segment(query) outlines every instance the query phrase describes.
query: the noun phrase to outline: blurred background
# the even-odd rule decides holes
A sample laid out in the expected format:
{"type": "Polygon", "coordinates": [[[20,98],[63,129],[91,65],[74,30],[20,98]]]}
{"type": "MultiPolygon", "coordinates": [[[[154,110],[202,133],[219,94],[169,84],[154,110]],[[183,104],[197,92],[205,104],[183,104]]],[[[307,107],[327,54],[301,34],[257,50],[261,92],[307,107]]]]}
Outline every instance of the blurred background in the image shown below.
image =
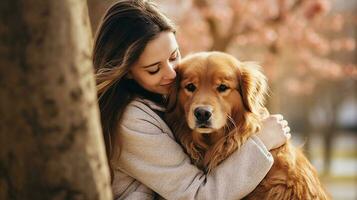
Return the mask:
{"type": "MultiPolygon", "coordinates": [[[[235,56],[242,61],[258,61],[269,79],[270,93],[267,103],[270,113],[282,113],[289,122],[295,144],[302,147],[312,163],[317,169],[322,180],[334,199],[341,200],[357,200],[357,56],[356,51],[357,29],[357,0],[151,0],[157,3],[159,7],[177,26],[177,37],[183,57],[193,52],[215,50],[227,52],[235,56]]],[[[90,55],[91,31],[94,35],[104,11],[117,0],[81,0],[71,1],[9,0],[0,2],[0,89],[0,199],[82,199],[88,199],[81,195],[93,196],[98,199],[100,195],[110,197],[109,179],[104,162],[104,149],[99,140],[99,122],[94,113],[94,85],[91,69],[90,55]],[[90,31],[87,13],[87,4],[91,27],[90,31]],[[88,151],[89,144],[93,152],[88,151]]]]}
{"type": "MultiPolygon", "coordinates": [[[[241,61],[258,61],[263,67],[265,73],[268,77],[271,90],[267,105],[272,113],[282,113],[289,122],[293,136],[292,140],[296,144],[303,147],[307,156],[318,170],[321,178],[334,199],[348,200],[357,199],[357,76],[357,58],[356,49],[357,27],[357,0],[203,0],[155,0],[159,7],[177,26],[177,37],[183,56],[192,52],[212,50],[224,51],[234,55],[241,61]]],[[[107,7],[115,1],[111,0],[88,0],[89,12],[94,33],[99,20],[107,7]]]]}

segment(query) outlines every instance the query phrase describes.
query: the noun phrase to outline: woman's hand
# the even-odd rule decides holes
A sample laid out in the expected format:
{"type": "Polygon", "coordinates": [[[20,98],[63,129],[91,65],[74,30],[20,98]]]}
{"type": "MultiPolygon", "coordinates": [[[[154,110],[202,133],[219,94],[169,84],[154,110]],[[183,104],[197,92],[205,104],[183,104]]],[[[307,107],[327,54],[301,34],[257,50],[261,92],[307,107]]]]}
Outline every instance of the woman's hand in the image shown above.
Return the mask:
{"type": "Polygon", "coordinates": [[[290,128],[287,121],[283,120],[283,116],[279,114],[275,114],[277,115],[271,115],[262,121],[262,125],[261,130],[256,134],[265,145],[268,150],[271,150],[277,148],[286,143],[286,142],[291,136],[290,132],[290,128]]]}

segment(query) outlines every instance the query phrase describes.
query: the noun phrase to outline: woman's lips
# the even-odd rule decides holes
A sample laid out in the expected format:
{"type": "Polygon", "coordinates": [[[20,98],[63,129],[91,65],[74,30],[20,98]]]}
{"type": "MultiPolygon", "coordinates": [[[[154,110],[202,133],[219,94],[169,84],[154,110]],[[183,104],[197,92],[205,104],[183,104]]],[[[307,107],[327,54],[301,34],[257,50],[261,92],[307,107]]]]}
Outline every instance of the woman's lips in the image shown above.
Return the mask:
{"type": "Polygon", "coordinates": [[[172,80],[171,82],[163,84],[160,85],[162,86],[167,86],[172,84],[173,82],[172,80]]]}

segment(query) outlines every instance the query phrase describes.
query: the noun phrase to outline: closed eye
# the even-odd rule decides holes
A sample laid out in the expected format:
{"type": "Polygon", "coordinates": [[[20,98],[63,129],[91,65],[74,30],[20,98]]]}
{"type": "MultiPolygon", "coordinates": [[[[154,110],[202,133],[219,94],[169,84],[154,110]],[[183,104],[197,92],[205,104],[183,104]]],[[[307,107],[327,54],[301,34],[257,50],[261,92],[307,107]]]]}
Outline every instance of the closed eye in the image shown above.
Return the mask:
{"type": "Polygon", "coordinates": [[[178,47],[171,55],[169,59],[170,62],[176,61],[180,56],[180,51],[179,53],[178,47]]]}
{"type": "Polygon", "coordinates": [[[179,56],[176,54],[174,55],[168,59],[170,60],[168,61],[172,62],[177,60],[179,56]]]}
{"type": "Polygon", "coordinates": [[[148,73],[151,75],[153,75],[157,73],[158,71],[159,73],[160,67],[155,68],[157,69],[152,70],[148,70],[148,73]]]}

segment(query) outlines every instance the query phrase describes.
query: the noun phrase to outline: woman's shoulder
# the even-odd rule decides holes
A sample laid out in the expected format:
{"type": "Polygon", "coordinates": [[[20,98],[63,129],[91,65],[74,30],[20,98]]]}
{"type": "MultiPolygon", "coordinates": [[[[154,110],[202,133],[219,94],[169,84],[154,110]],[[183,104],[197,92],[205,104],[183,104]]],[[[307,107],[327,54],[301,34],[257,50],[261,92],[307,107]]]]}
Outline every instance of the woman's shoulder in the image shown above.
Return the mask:
{"type": "Polygon", "coordinates": [[[124,128],[138,131],[150,134],[158,134],[158,132],[164,133],[168,131],[169,130],[165,130],[166,125],[165,123],[151,107],[150,105],[141,99],[138,99],[138,98],[131,101],[126,108],[121,119],[120,126],[122,128],[124,128]]]}
{"type": "Polygon", "coordinates": [[[123,115],[123,117],[134,118],[155,118],[155,114],[156,114],[150,107],[149,105],[145,103],[140,99],[136,98],[129,103],[125,109],[123,115]]]}

